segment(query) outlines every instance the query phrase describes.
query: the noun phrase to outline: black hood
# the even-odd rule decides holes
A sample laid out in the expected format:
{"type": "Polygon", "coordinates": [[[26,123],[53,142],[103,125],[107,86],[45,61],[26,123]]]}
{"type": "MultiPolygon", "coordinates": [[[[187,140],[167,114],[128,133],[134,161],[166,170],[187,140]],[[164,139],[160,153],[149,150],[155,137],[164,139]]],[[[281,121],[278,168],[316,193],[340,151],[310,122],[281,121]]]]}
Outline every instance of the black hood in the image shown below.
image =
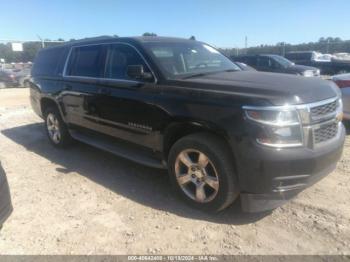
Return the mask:
{"type": "Polygon", "coordinates": [[[216,73],[175,81],[182,86],[193,87],[202,91],[222,93],[230,95],[243,96],[252,98],[260,98],[274,105],[297,104],[309,103],[335,97],[337,93],[335,86],[332,82],[313,77],[308,78],[304,77],[277,73],[270,73],[251,71],[238,71],[236,72],[226,72],[216,73]]]}

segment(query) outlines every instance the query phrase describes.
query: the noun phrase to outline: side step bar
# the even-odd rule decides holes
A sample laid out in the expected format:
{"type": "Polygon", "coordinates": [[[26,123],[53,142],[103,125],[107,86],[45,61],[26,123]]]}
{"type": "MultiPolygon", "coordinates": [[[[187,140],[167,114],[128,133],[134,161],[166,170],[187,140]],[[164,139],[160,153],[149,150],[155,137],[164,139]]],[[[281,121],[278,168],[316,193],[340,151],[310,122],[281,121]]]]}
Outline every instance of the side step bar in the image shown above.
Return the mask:
{"type": "Polygon", "coordinates": [[[69,132],[72,137],[77,140],[84,143],[100,149],[111,153],[115,155],[135,162],[143,165],[155,168],[161,169],[165,169],[166,167],[165,163],[162,163],[162,161],[156,157],[148,150],[126,142],[122,141],[112,140],[107,138],[91,135],[74,130],[69,129],[69,132]]]}

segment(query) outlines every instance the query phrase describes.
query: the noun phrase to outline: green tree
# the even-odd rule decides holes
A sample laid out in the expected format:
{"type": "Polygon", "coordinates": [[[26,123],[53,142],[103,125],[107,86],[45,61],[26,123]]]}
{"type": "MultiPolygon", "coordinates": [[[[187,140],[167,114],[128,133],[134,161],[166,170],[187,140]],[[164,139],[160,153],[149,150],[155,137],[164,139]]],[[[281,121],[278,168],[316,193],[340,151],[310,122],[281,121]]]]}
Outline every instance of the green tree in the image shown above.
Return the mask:
{"type": "Polygon", "coordinates": [[[158,35],[152,32],[146,32],[142,35],[145,36],[156,36],[158,35]]]}

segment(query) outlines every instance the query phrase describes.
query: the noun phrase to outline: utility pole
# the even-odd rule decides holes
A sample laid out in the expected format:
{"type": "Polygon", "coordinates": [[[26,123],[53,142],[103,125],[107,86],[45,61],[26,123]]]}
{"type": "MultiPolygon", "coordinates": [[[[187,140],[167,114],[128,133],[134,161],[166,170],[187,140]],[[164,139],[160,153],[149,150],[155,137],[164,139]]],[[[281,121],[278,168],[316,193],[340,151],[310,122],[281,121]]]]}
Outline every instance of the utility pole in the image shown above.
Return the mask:
{"type": "Polygon", "coordinates": [[[282,47],[282,56],[285,56],[285,42],[283,42],[281,43],[282,47]]]}
{"type": "Polygon", "coordinates": [[[248,47],[248,39],[246,35],[245,37],[245,49],[249,48],[248,47]]]}
{"type": "Polygon", "coordinates": [[[327,39],[327,45],[326,52],[328,55],[329,51],[329,47],[330,39],[327,39]]]}
{"type": "Polygon", "coordinates": [[[37,36],[41,42],[42,49],[43,48],[45,48],[45,44],[42,38],[38,35],[37,36]]]}

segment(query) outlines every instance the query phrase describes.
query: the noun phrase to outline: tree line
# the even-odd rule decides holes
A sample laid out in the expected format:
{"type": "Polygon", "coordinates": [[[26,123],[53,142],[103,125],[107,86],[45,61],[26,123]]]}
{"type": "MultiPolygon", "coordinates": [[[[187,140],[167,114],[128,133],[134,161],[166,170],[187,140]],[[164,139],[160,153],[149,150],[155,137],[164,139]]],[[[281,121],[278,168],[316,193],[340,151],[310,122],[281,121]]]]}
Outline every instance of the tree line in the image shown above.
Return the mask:
{"type": "MultiPolygon", "coordinates": [[[[16,62],[31,62],[33,61],[35,57],[37,52],[41,49],[42,49],[42,42],[37,41],[39,42],[24,42],[23,45],[23,50],[22,52],[18,52],[12,51],[12,48],[11,43],[1,44],[0,45],[0,58],[5,59],[6,64],[7,63],[16,62]]],[[[44,42],[45,47],[48,47],[58,45],[62,43],[44,42]]],[[[47,41],[49,40],[44,40],[47,41]]]]}
{"type": "MultiPolygon", "coordinates": [[[[234,48],[220,49],[221,52],[228,56],[240,55],[241,54],[261,54],[266,53],[283,55],[287,52],[292,51],[318,51],[322,53],[330,53],[345,52],[350,53],[350,40],[343,40],[338,37],[334,38],[330,37],[325,38],[321,37],[317,42],[313,42],[298,44],[290,44],[282,42],[272,45],[263,45],[246,48],[234,48]]],[[[39,42],[27,42],[23,43],[23,52],[16,52],[12,51],[11,43],[0,44],[0,58],[4,58],[7,63],[16,62],[24,62],[33,61],[37,52],[42,48],[42,42],[38,41],[39,42]]],[[[45,47],[47,47],[61,44],[62,43],[46,42],[50,39],[44,39],[45,47]]],[[[155,33],[145,32],[143,36],[157,36],[155,33]]],[[[190,39],[196,39],[193,35],[190,39]]],[[[74,39],[70,39],[69,41],[74,41],[74,39]]],[[[59,39],[57,40],[61,41],[64,39],[59,39]]]]}
{"type": "MultiPolygon", "coordinates": [[[[16,52],[12,51],[12,48],[11,43],[0,43],[0,58],[5,60],[6,63],[19,62],[33,62],[36,55],[39,50],[43,48],[43,43],[44,41],[44,47],[47,47],[59,45],[63,43],[57,42],[49,42],[52,40],[48,39],[46,39],[42,42],[41,41],[35,42],[24,42],[23,45],[23,51],[19,52],[16,52]]],[[[158,35],[152,32],[146,32],[142,35],[145,36],[156,36],[158,35]]],[[[57,41],[66,41],[63,39],[58,37],[57,41]]],[[[75,39],[71,39],[68,41],[75,41],[75,39]]],[[[114,37],[118,37],[118,35],[113,35],[114,37]]]]}
{"type": "Polygon", "coordinates": [[[252,54],[250,55],[259,54],[274,54],[283,55],[287,52],[294,51],[318,51],[318,52],[330,54],[343,52],[350,53],[350,40],[343,40],[337,36],[336,38],[330,37],[325,38],[321,37],[317,42],[313,42],[297,44],[291,44],[283,42],[278,43],[274,45],[262,45],[253,47],[245,48],[236,48],[220,49],[224,54],[228,56],[232,56],[246,54],[252,54]]]}

